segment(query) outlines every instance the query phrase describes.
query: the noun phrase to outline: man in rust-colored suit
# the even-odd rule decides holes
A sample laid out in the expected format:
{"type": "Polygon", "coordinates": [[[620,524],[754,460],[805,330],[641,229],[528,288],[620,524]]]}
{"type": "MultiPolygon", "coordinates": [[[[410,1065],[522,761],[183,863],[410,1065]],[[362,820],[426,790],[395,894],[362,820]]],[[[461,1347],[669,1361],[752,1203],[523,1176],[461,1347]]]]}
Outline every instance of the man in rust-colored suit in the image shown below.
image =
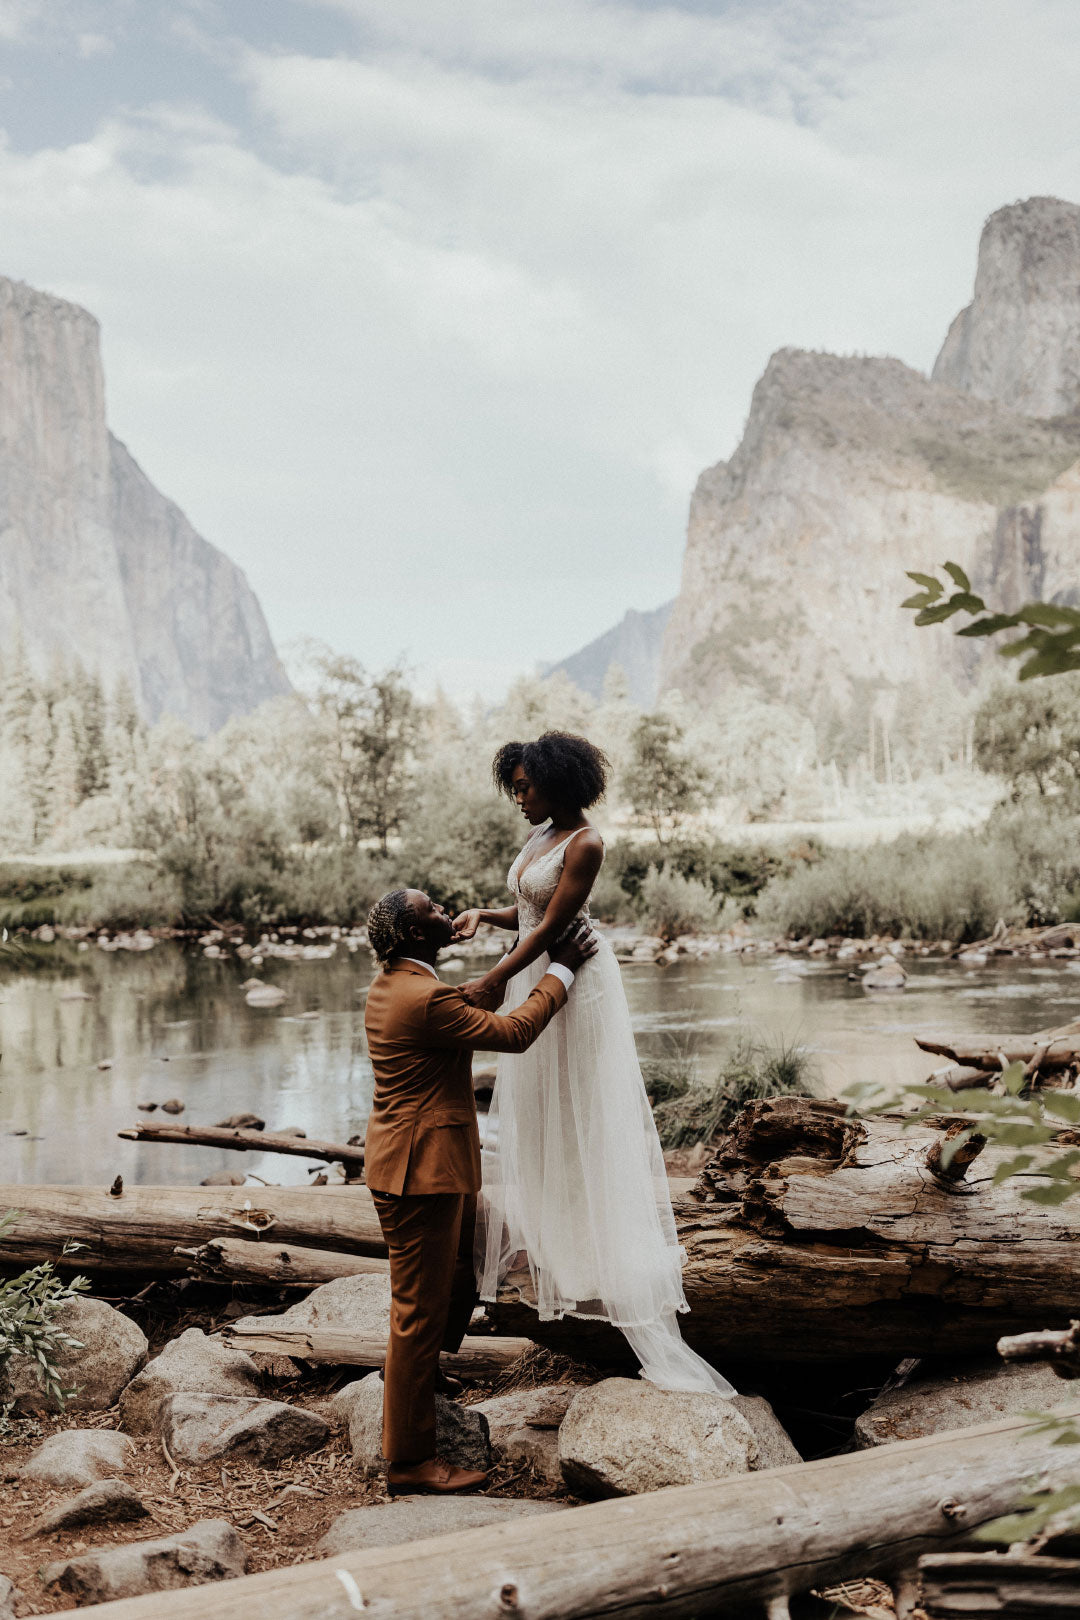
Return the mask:
{"type": "Polygon", "coordinates": [[[596,948],[586,929],[552,952],[550,969],[519,1008],[503,1016],[469,1004],[458,990],[439,981],[433,963],[453,935],[449,914],[420,890],[397,890],[379,900],[368,917],[369,942],[382,967],[368,994],[365,1024],[376,1088],[365,1140],[365,1175],[389,1250],[392,1295],[390,1337],[385,1367],[383,1451],[388,1461],[390,1493],[443,1493],[477,1488],[486,1475],[457,1468],[435,1456],[435,1404],[440,1352],[459,1348],[476,1301],[472,1251],[476,1198],[480,1185],[480,1143],[471,1076],[472,1050],[521,1052],[531,1045],[565,1002],[576,969],[596,948]]]}

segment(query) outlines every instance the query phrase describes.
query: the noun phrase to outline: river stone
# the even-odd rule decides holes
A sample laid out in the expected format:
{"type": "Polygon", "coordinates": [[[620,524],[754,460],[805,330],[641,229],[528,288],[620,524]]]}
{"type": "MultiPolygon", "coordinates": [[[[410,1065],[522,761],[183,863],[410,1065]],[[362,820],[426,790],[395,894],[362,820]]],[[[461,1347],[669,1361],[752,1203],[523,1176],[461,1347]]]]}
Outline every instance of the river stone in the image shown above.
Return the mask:
{"type": "Polygon", "coordinates": [[[224,1519],[206,1519],[175,1535],[152,1540],[92,1548],[73,1557],[47,1564],[40,1574],[45,1587],[55,1587],[74,1596],[78,1604],[104,1603],[153,1591],[161,1591],[239,1577],[246,1573],[246,1549],[236,1529],[224,1519]]]}
{"type": "MultiPolygon", "coordinates": [[[[112,1406],[122,1390],[147,1359],[148,1341],[139,1326],[106,1302],[90,1298],[74,1298],[61,1306],[55,1316],[57,1326],[80,1343],[80,1348],[61,1346],[54,1358],[67,1386],[76,1386],[77,1393],[65,1403],[67,1411],[104,1410],[112,1406]]],[[[0,1406],[13,1402],[15,1412],[22,1413],[57,1409],[57,1403],[48,1401],[37,1378],[35,1359],[14,1354],[0,1371],[0,1406]]]]}
{"type": "Polygon", "coordinates": [[[270,1332],[278,1328],[305,1329],[317,1328],[347,1331],[360,1338],[388,1341],[390,1329],[390,1278],[382,1274],[362,1274],[337,1278],[316,1288],[304,1298],[281,1314],[242,1318],[234,1325],[240,1332],[247,1328],[270,1332]]]}
{"type": "Polygon", "coordinates": [[[316,1414],[287,1403],[253,1397],[182,1392],[165,1397],[160,1409],[161,1432],[174,1458],[197,1463],[228,1456],[245,1456],[272,1467],[286,1458],[314,1450],[323,1445],[331,1432],[328,1423],[316,1414]]]}
{"type": "Polygon", "coordinates": [[[314,1549],[314,1557],[329,1557],[370,1548],[394,1546],[477,1527],[563,1510],[563,1503],[477,1496],[449,1497],[410,1496],[372,1506],[348,1510],[337,1517],[314,1549]]]}
{"type": "Polygon", "coordinates": [[[939,1365],[929,1376],[912,1379],[900,1387],[881,1394],[855,1422],[855,1445],[864,1448],[937,1434],[1060,1404],[1069,1397],[1069,1386],[1046,1364],[1005,1364],[995,1357],[965,1359],[951,1364],[946,1370],[939,1365]]]}
{"type": "Polygon", "coordinates": [[[801,1463],[803,1459],[777,1418],[769,1402],[761,1396],[739,1395],[732,1397],[730,1404],[736,1407],[746,1420],[752,1430],[757,1447],[757,1456],[752,1466],[757,1471],[801,1463]]]}
{"type": "Polygon", "coordinates": [[[119,1431],[71,1429],[51,1435],[38,1446],[20,1470],[19,1477],[22,1482],[52,1488],[77,1489],[127,1470],[133,1450],[132,1441],[119,1431]]]}
{"type": "Polygon", "coordinates": [[[571,1402],[585,1385],[561,1384],[530,1390],[518,1391],[477,1403],[471,1410],[483,1413],[488,1422],[492,1448],[496,1457],[514,1463],[526,1462],[539,1477],[552,1484],[562,1485],[563,1479],[559,1457],[558,1430],[571,1402]]]}
{"type": "Polygon", "coordinates": [[[243,1352],[229,1349],[197,1328],[189,1328],[166,1346],[128,1385],[120,1398],[120,1420],[124,1429],[133,1434],[150,1433],[159,1426],[161,1404],[169,1395],[185,1392],[225,1395],[249,1396],[259,1393],[259,1374],[254,1362],[243,1352]]]}
{"type": "Polygon", "coordinates": [[[572,1490],[591,1497],[631,1495],[681,1485],[706,1482],[752,1471],[758,1460],[758,1446],[749,1423],[731,1400],[712,1393],[662,1390],[643,1380],[610,1378],[580,1392],[572,1402],[559,1432],[559,1454],[563,1477],[572,1490]]]}
{"type": "Polygon", "coordinates": [[[0,1574],[0,1620],[15,1620],[16,1614],[15,1604],[23,1599],[23,1594],[8,1577],[0,1574]]]}
{"type": "MultiPolygon", "coordinates": [[[[347,1385],[335,1395],[329,1406],[333,1416],[348,1427],[354,1462],[362,1477],[373,1478],[385,1473],[388,1465],[381,1451],[381,1440],[384,1385],[379,1373],[372,1373],[347,1385]]],[[[438,1394],[435,1398],[436,1414],[436,1451],[448,1462],[466,1469],[487,1471],[493,1462],[486,1417],[475,1407],[462,1407],[438,1394]]]]}
{"type": "Polygon", "coordinates": [[[147,1516],[149,1511],[132,1486],[118,1479],[104,1479],[86,1487],[74,1496],[64,1499],[39,1517],[27,1532],[28,1536],[38,1536],[91,1524],[134,1520],[147,1516]]]}

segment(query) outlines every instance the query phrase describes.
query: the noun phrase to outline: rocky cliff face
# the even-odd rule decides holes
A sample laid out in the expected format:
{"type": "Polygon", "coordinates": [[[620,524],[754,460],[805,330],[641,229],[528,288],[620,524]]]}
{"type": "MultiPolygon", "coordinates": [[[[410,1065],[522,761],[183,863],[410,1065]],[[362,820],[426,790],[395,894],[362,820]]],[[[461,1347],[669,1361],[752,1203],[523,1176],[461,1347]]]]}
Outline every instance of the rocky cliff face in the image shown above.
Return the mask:
{"type": "Polygon", "coordinates": [[[736,682],[820,719],[857,708],[918,681],[970,678],[980,649],[948,634],[917,631],[899,604],[909,588],[904,572],[956,560],[992,601],[1010,608],[1033,596],[1070,597],[1080,582],[1080,415],[1061,415],[1080,348],[1080,255],[1074,253],[1072,284],[1065,275],[1062,242],[1080,219],[1080,208],[1038,201],[996,214],[987,227],[975,301],[954,326],[932,381],[893,359],[856,359],[786,350],[774,355],[754,393],[747,428],[733,459],[704,472],[693,495],[681,589],[664,639],[661,685],[709,703],[736,682]]]}
{"type": "Polygon", "coordinates": [[[1053,198],[1035,198],[998,210],[987,222],[981,237],[973,301],[954,319],[932,372],[933,380],[1034,416],[1045,417],[1066,414],[1080,408],[1080,206],[1053,198]]]}
{"type": "Polygon", "coordinates": [[[545,666],[543,672],[545,676],[561,672],[568,676],[580,689],[599,701],[603,695],[606,676],[611,668],[618,666],[625,676],[629,700],[640,708],[649,709],[655,705],[659,688],[661,650],[664,632],[674,604],[669,602],[651,611],[628,610],[619,624],[564,660],[545,666]]]}
{"type": "Polygon", "coordinates": [[[289,689],[256,598],[239,569],[195,532],[179,510],[157,491],[106,426],[98,324],[86,310],[0,277],[0,650],[21,638],[31,664],[43,674],[57,654],[99,672],[108,683],[126,677],[147,719],[172,712],[203,733],[289,689]]]}

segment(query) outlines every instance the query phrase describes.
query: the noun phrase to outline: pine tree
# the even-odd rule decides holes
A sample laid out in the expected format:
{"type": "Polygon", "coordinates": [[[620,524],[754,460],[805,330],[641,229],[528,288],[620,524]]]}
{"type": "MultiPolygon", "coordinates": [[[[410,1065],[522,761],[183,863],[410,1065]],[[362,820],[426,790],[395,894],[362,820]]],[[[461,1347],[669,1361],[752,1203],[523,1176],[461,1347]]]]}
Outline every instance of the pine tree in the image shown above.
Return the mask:
{"type": "Polygon", "coordinates": [[[44,698],[40,697],[34,703],[27,721],[27,737],[25,751],[25,778],[30,824],[30,841],[34,848],[47,836],[50,825],[50,802],[49,775],[52,755],[53,729],[48,706],[44,698]]]}
{"type": "Polygon", "coordinates": [[[75,697],[69,696],[60,700],[54,707],[52,715],[53,735],[52,751],[47,776],[48,819],[51,828],[59,828],[77,806],[83,796],[80,790],[81,762],[84,750],[81,745],[82,719],[81,706],[75,697]]]}
{"type": "Polygon", "coordinates": [[[89,674],[81,664],[77,662],[73,675],[72,687],[80,712],[79,732],[80,748],[79,771],[79,795],[81,799],[103,792],[108,783],[108,757],[106,747],[106,709],[105,696],[101,680],[97,673],[89,674]]]}

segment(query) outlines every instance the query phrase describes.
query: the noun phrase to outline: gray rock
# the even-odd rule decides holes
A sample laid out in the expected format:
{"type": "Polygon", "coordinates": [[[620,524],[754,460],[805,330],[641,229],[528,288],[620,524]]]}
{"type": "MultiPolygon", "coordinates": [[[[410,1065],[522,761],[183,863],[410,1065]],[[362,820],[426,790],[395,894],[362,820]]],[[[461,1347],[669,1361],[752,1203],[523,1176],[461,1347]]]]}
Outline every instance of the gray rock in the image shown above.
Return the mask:
{"type": "Polygon", "coordinates": [[[61,1501],[34,1521],[27,1533],[31,1537],[92,1524],[134,1520],[147,1516],[149,1511],[132,1486],[118,1479],[103,1479],[86,1487],[74,1496],[61,1501]]]}
{"type": "Polygon", "coordinates": [[[259,1390],[259,1374],[252,1359],[242,1352],[227,1348],[198,1329],[190,1327],[166,1346],[128,1385],[120,1398],[120,1421],[125,1430],[133,1434],[150,1433],[159,1426],[161,1404],[168,1396],[182,1392],[242,1396],[256,1395],[259,1390]]]}
{"type": "Polygon", "coordinates": [[[513,1463],[525,1462],[546,1482],[558,1485],[563,1483],[558,1444],[558,1429],[573,1399],[586,1386],[563,1384],[507,1394],[478,1403],[470,1409],[484,1414],[488,1422],[492,1448],[495,1456],[513,1463]]]}
{"type": "Polygon", "coordinates": [[[1069,1386],[1046,1364],[1004,1364],[997,1358],[974,1358],[955,1363],[950,1371],[936,1370],[933,1376],[917,1378],[879,1396],[855,1423],[855,1442],[861,1448],[922,1437],[1058,1404],[1068,1398],[1069,1386]]]}
{"type": "Polygon", "coordinates": [[[758,1461],[758,1446],[748,1421],[729,1399],[710,1393],[664,1391],[643,1380],[612,1378],[583,1390],[574,1398],[559,1431],[559,1456],[564,1480],[578,1493],[595,1497],[629,1495],[680,1485],[709,1481],[752,1471],[758,1461]]]}
{"type": "Polygon", "coordinates": [[[744,1417],[752,1430],[757,1448],[757,1455],[751,1467],[756,1471],[797,1464],[803,1460],[766,1399],[758,1396],[736,1395],[730,1402],[744,1417]]]}
{"type": "Polygon", "coordinates": [[[223,1519],[206,1519],[173,1536],[122,1545],[93,1548],[74,1557],[49,1563],[40,1573],[43,1584],[73,1595],[79,1604],[102,1603],[152,1591],[168,1590],[242,1576],[246,1571],[246,1550],[235,1528],[223,1519]]]}
{"type": "MultiPolygon", "coordinates": [[[[67,1410],[105,1410],[112,1406],[122,1390],[147,1359],[148,1342],[140,1327],[119,1311],[99,1299],[76,1298],[62,1305],[55,1320],[64,1333],[79,1341],[80,1347],[60,1347],[54,1359],[67,1385],[75,1386],[77,1392],[67,1403],[67,1410]]],[[[14,1354],[0,1372],[0,1405],[12,1402],[17,1413],[47,1410],[52,1403],[47,1401],[37,1377],[35,1360],[14,1354]]]]}
{"type": "Polygon", "coordinates": [[[413,1496],[368,1507],[349,1510],[339,1515],[314,1549],[314,1557],[330,1557],[353,1551],[406,1544],[413,1541],[496,1523],[563,1510],[564,1504],[520,1499],[482,1497],[433,1497],[413,1496]]]}
{"type": "Polygon", "coordinates": [[[225,1456],[246,1456],[271,1467],[289,1456],[301,1455],[325,1444],[331,1428],[324,1419],[304,1409],[281,1402],[250,1397],[183,1392],[166,1397],[160,1408],[160,1423],[163,1436],[174,1458],[198,1463],[225,1456]]]}
{"type": "MultiPolygon", "coordinates": [[[[362,1477],[371,1478],[386,1472],[387,1463],[381,1452],[381,1439],[384,1385],[378,1373],[371,1373],[340,1390],[329,1405],[333,1416],[348,1427],[354,1462],[362,1477]]],[[[486,1470],[491,1468],[492,1454],[486,1417],[475,1407],[463,1407],[437,1394],[436,1399],[436,1447],[438,1454],[453,1464],[464,1468],[486,1470]]]]}
{"type": "Polygon", "coordinates": [[[0,1575],[0,1620],[15,1620],[16,1614],[15,1604],[23,1598],[22,1593],[7,1576],[0,1575]]]}
{"type": "Polygon", "coordinates": [[[126,1471],[134,1449],[131,1440],[119,1431],[74,1429],[59,1432],[50,1436],[38,1446],[20,1470],[19,1477],[22,1482],[50,1488],[77,1489],[126,1471]]]}
{"type": "Polygon", "coordinates": [[[241,1318],[235,1325],[239,1329],[256,1322],[263,1331],[272,1331],[278,1327],[299,1329],[318,1328],[350,1331],[360,1338],[389,1339],[390,1281],[387,1275],[365,1274],[337,1278],[316,1288],[303,1299],[281,1314],[241,1318]]]}

